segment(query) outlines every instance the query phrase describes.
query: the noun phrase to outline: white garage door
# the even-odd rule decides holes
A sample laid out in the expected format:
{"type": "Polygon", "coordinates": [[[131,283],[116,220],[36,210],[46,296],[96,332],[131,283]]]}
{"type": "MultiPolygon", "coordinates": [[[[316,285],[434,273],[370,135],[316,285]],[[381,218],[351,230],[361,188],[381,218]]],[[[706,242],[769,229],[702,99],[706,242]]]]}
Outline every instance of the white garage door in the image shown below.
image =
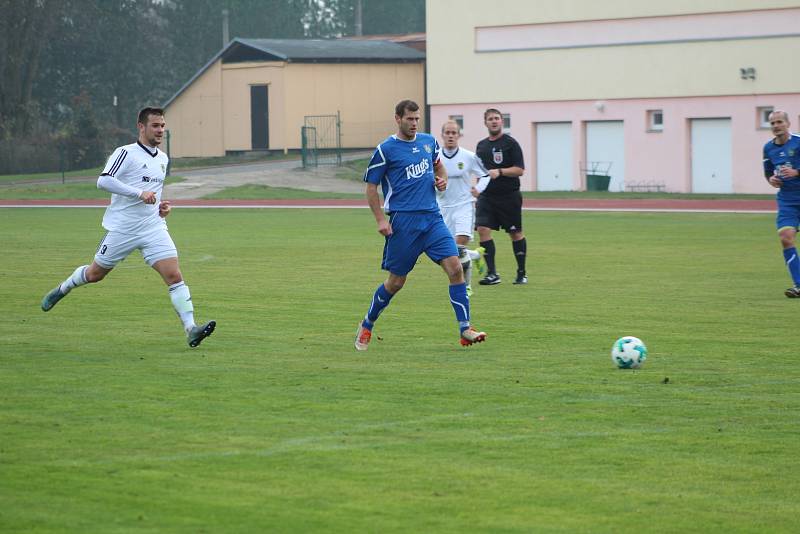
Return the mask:
{"type": "Polygon", "coordinates": [[[587,174],[591,174],[593,169],[600,174],[610,174],[609,191],[624,191],[625,165],[625,154],[624,121],[592,121],[586,123],[586,164],[587,174]]]}
{"type": "Polygon", "coordinates": [[[691,125],[692,192],[699,193],[733,193],[732,179],[731,120],[727,118],[720,119],[692,119],[691,125]]]}
{"type": "Polygon", "coordinates": [[[566,191],[574,189],[573,178],[576,167],[573,160],[572,141],[572,127],[570,122],[561,122],[557,123],[536,123],[536,168],[537,190],[544,191],[566,191]]]}

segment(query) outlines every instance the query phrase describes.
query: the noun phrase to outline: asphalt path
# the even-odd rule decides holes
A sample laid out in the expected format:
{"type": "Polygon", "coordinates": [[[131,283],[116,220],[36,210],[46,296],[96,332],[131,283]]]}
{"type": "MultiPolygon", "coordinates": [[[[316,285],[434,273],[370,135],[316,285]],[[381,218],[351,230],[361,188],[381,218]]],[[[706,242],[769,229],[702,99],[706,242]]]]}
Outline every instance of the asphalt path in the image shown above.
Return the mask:
{"type": "MultiPolygon", "coordinates": [[[[300,189],[319,192],[363,193],[364,187],[360,181],[337,178],[337,167],[330,165],[323,165],[313,168],[303,169],[301,159],[286,159],[211,167],[183,169],[174,169],[172,174],[180,176],[185,180],[169,184],[169,177],[165,183],[164,198],[175,200],[198,199],[202,197],[225,189],[249,184],[300,189]]],[[[0,188],[4,187],[8,188],[28,185],[62,184],[61,178],[55,174],[50,178],[0,183],[0,188]]],[[[343,153],[342,160],[347,161],[370,157],[370,152],[343,153]]],[[[96,180],[97,176],[69,177],[66,182],[87,182],[96,180]]]]}

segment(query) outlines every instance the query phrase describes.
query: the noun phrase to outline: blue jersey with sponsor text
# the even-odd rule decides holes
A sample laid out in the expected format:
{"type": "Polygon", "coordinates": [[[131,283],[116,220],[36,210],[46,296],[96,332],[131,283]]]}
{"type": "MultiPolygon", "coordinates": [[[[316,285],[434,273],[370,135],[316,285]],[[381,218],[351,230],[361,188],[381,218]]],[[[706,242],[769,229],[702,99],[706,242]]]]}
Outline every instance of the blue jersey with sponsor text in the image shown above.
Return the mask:
{"type": "Polygon", "coordinates": [[[434,164],[439,161],[440,148],[436,140],[431,134],[417,133],[414,139],[409,141],[400,139],[395,135],[390,136],[378,145],[371,159],[364,176],[364,182],[381,185],[384,199],[384,209],[387,213],[417,211],[439,213],[434,184],[434,164]]]}
{"type": "MultiPolygon", "coordinates": [[[[800,169],[800,136],[796,134],[791,134],[789,140],[783,145],[776,144],[774,138],[766,143],[763,150],[763,162],[765,177],[769,177],[773,175],[775,168],[780,165],[785,165],[795,169],[800,169]]],[[[784,179],[777,196],[779,201],[790,201],[795,202],[800,201],[800,177],[788,179],[784,179]]]]}

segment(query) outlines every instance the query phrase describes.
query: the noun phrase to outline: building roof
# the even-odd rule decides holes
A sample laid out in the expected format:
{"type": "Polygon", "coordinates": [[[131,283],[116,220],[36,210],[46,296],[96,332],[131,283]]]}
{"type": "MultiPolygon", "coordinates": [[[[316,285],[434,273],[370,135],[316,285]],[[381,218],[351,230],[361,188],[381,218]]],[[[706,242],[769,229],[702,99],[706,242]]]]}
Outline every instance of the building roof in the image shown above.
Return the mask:
{"type": "Polygon", "coordinates": [[[249,60],[301,62],[345,62],[349,63],[356,62],[419,62],[425,60],[425,54],[414,49],[387,40],[307,39],[236,39],[227,48],[222,56],[223,62],[238,62],[242,56],[254,58],[249,60]]]}
{"type": "Polygon", "coordinates": [[[426,33],[422,32],[416,32],[418,33],[400,34],[363,35],[361,36],[345,36],[340,39],[357,40],[383,40],[398,43],[425,52],[426,50],[426,33]]]}
{"type": "Polygon", "coordinates": [[[223,63],[237,63],[255,61],[281,61],[289,63],[416,63],[425,61],[425,53],[410,47],[393,42],[380,40],[314,39],[251,39],[235,38],[212,58],[185,83],[163,106],[168,106],[217,60],[221,59],[223,63]]]}

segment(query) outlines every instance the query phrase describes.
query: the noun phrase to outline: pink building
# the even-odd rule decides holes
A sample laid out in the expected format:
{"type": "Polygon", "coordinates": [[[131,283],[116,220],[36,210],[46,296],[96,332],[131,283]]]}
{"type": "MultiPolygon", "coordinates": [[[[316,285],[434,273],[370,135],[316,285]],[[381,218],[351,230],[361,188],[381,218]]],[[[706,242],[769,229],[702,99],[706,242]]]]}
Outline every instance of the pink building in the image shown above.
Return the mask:
{"type": "Polygon", "coordinates": [[[766,116],[775,108],[788,111],[794,127],[800,123],[800,72],[790,60],[800,51],[800,2],[732,1],[725,5],[707,0],[685,3],[614,1],[596,3],[578,0],[557,5],[536,1],[505,1],[502,10],[489,9],[484,2],[440,0],[428,2],[428,101],[431,111],[431,130],[435,132],[451,117],[463,123],[463,145],[471,149],[485,134],[483,110],[495,106],[507,116],[507,131],[521,143],[526,159],[525,190],[586,190],[588,174],[609,174],[611,191],[662,190],[673,192],[773,193],[761,172],[761,147],[771,136],[766,116]]]}

